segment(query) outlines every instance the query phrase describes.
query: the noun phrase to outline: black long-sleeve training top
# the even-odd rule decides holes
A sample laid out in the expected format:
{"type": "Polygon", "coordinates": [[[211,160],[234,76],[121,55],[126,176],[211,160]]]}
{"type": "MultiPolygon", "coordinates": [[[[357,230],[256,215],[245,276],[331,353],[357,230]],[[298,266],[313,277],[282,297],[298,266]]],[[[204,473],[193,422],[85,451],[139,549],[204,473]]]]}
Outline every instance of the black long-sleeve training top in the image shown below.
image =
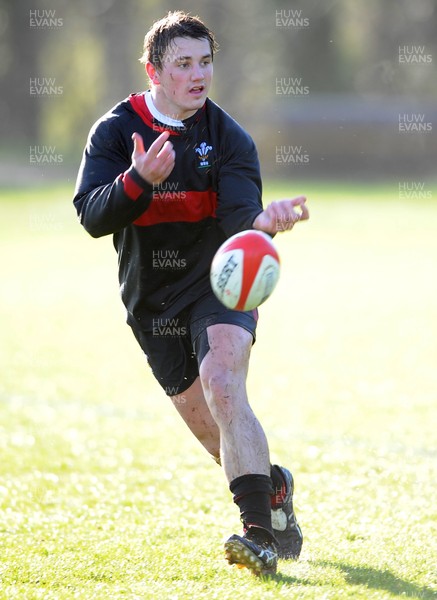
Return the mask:
{"type": "Polygon", "coordinates": [[[170,126],[156,120],[147,107],[144,93],[132,95],[118,104],[94,124],[90,132],[78,175],[74,203],[83,226],[95,238],[113,233],[114,245],[118,253],[120,289],[129,324],[142,328],[156,315],[172,318],[188,305],[210,290],[209,269],[214,254],[224,240],[235,233],[252,228],[253,221],[262,210],[260,169],[257,152],[253,140],[232,117],[210,100],[181,126],[170,126]],[[160,184],[151,185],[142,178],[131,164],[133,148],[132,133],[137,132],[142,136],[146,150],[161,133],[169,129],[176,157],[174,168],[168,178],[160,184]]]}

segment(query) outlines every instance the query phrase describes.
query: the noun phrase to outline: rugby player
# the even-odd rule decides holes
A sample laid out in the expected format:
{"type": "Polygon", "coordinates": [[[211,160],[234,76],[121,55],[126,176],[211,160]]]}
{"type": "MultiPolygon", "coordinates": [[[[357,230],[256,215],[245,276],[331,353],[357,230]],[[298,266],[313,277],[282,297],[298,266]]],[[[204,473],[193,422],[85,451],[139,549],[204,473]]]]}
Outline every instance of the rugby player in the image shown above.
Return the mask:
{"type": "Polygon", "coordinates": [[[240,312],[226,309],[212,293],[208,273],[214,253],[228,236],[252,228],[273,235],[280,231],[288,231],[309,216],[305,197],[278,200],[263,209],[260,170],[256,147],[248,133],[208,96],[213,76],[213,61],[217,46],[213,32],[198,18],[177,10],[155,22],[145,36],[142,59],[150,84],[145,92],[131,94],[99,119],[91,129],[78,175],[74,203],[83,226],[94,237],[112,235],[119,260],[119,284],[129,326],[146,356],[153,374],[195,437],[222,467],[235,503],[239,508],[244,530],[225,541],[225,554],[229,563],[242,565],[259,575],[276,573],[278,558],[298,558],[302,544],[302,534],[293,509],[294,479],[287,468],[271,464],[266,436],[249,403],[246,388],[250,351],[255,339],[258,311],[240,312]]]}

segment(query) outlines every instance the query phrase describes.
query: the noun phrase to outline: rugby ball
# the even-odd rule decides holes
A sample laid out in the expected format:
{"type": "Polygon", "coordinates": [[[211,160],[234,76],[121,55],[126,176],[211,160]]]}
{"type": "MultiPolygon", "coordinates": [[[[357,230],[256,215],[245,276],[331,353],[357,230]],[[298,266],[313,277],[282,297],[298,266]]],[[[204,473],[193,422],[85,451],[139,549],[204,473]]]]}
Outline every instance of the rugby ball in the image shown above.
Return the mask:
{"type": "Polygon", "coordinates": [[[263,232],[252,230],[247,230],[228,238],[217,251],[212,261],[210,273],[211,288],[217,297],[227,308],[240,311],[246,311],[254,309],[267,300],[273,291],[278,281],[280,272],[280,261],[279,256],[270,236],[263,232]]]}

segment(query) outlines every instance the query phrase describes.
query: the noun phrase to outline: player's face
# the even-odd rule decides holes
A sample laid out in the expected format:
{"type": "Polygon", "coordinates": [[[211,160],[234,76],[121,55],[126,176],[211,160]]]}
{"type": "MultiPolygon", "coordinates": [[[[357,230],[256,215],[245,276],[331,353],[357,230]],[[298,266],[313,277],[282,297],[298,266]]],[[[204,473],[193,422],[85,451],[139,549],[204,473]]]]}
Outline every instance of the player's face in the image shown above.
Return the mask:
{"type": "Polygon", "coordinates": [[[153,73],[148,70],[153,83],[152,92],[155,104],[159,111],[173,118],[183,120],[193,115],[204,104],[212,82],[213,68],[210,45],[207,39],[200,39],[177,37],[166,51],[163,60],[162,71],[152,69],[153,73]]]}

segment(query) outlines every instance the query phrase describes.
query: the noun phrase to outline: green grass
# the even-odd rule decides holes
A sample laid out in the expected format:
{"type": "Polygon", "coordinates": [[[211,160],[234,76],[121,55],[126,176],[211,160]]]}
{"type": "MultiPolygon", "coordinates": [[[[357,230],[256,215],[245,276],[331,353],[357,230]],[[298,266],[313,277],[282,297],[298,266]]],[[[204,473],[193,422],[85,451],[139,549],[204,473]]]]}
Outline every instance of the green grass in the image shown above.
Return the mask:
{"type": "Polygon", "coordinates": [[[381,185],[301,184],[266,186],[267,200],[307,192],[312,220],[275,239],[282,258],[282,277],[274,294],[263,307],[248,380],[251,402],[267,431],[273,460],[289,465],[296,477],[296,509],[306,539],[299,562],[280,562],[277,576],[264,582],[226,564],[222,552],[222,540],[239,529],[238,515],[222,473],[184,426],[150,374],[126,324],[117,289],[116,256],[109,238],[93,240],[77,224],[68,188],[4,191],[0,197],[1,296],[0,461],[0,599],[227,599],[350,599],[435,598],[437,565],[435,492],[437,356],[437,226],[436,185],[430,200],[400,200],[396,183],[381,185]]]}

